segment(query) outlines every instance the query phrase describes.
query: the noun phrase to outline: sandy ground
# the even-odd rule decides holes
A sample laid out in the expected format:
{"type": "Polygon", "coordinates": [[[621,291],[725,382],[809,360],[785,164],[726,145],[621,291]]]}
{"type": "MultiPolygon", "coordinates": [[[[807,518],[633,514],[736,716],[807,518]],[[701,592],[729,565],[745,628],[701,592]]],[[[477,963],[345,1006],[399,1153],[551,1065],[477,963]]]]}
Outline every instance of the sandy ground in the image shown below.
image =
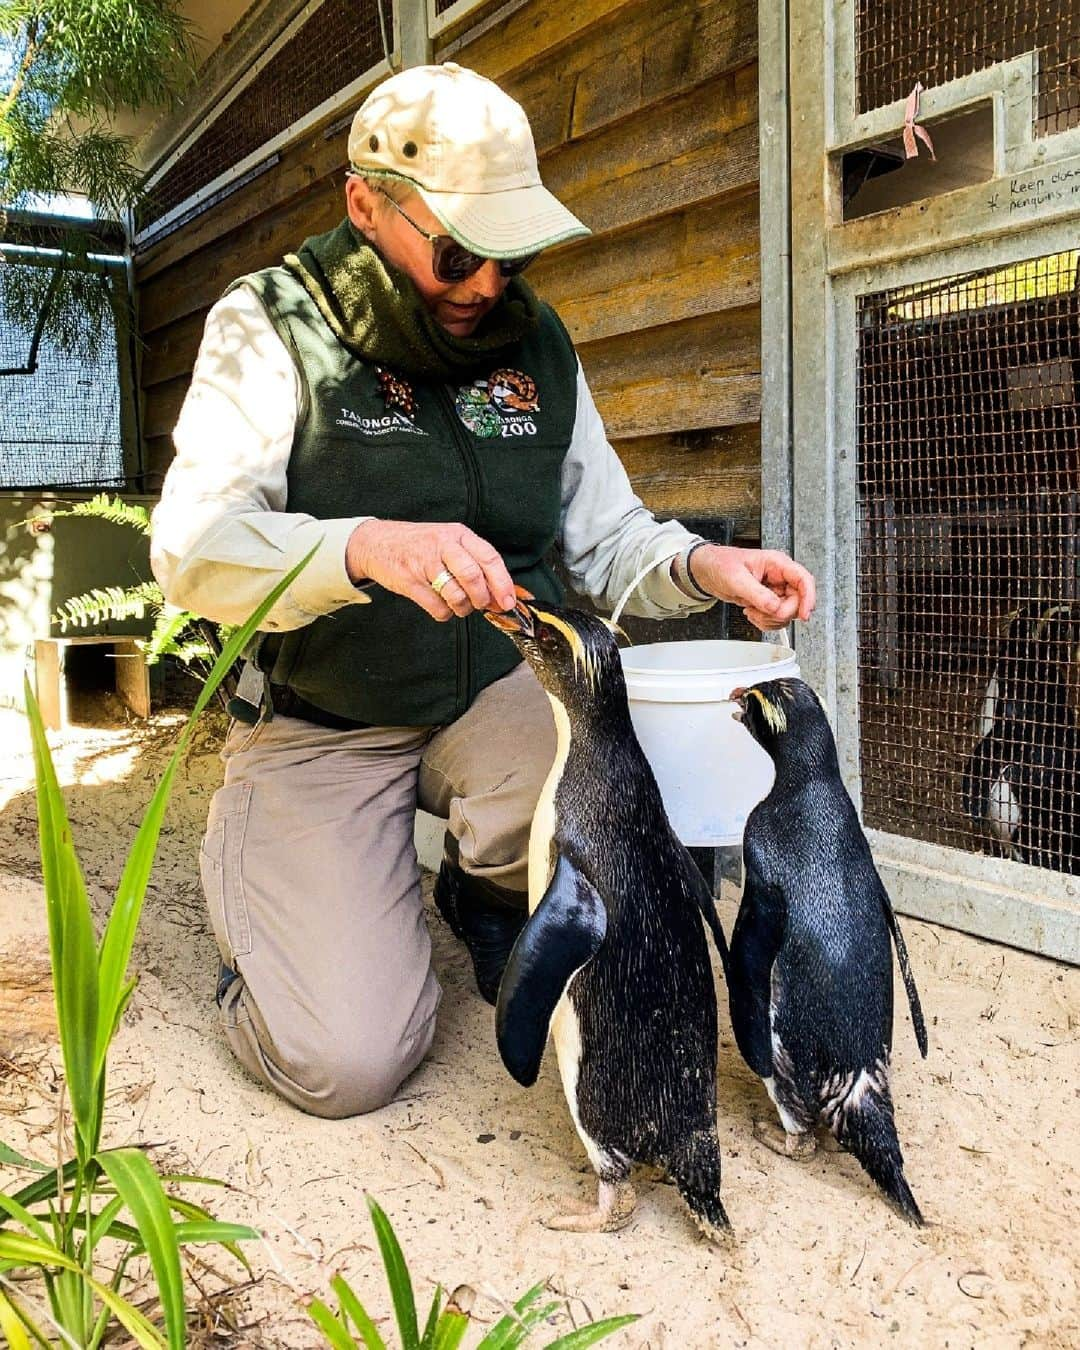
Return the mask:
{"type": "MultiPolygon", "coordinates": [[[[203,1304],[204,1343],[298,1348],[319,1343],[301,1305],[341,1269],[380,1318],[390,1311],[362,1195],[377,1196],[398,1230],[420,1294],[467,1281],[482,1291],[476,1313],[490,1322],[505,1300],[544,1276],[564,1299],[560,1328],[593,1316],[636,1311],[642,1320],[609,1343],[625,1347],[1077,1346],[1080,1336],[1076,1235],[1080,1213],[1080,972],[912,920],[904,924],[931,1031],[931,1058],[920,1062],[909,1023],[897,1019],[894,1085],[908,1176],[931,1225],[917,1232],[895,1217],[848,1155],[827,1153],[802,1166],[767,1153],[751,1136],[753,1117],[770,1115],[765,1093],[737,1056],[722,995],[719,1130],[725,1159],[724,1199],[735,1229],[732,1243],[718,1249],[697,1235],[670,1184],[641,1177],[636,1218],[621,1234],[578,1236],[549,1232],[536,1219],[570,1197],[586,1198],[593,1190],[550,1055],[535,1089],[522,1090],[504,1073],[493,1048],[492,1012],[472,990],[463,953],[434,913],[435,960],[445,993],[434,1052],[387,1109],[365,1118],[333,1123],[302,1116],[244,1075],[217,1032],[212,997],[217,958],[197,886],[196,848],[210,794],[218,779],[222,720],[209,717],[178,780],[134,958],[141,982],[114,1052],[108,1114],[108,1142],[159,1141],[161,1162],[222,1177],[236,1189],[203,1194],[220,1217],[248,1219],[266,1231],[266,1243],[252,1250],[254,1282],[203,1304]]],[[[76,841],[96,906],[105,909],[145,803],[175,734],[178,718],[165,713],[146,726],[71,731],[53,738],[76,841]]],[[[0,819],[0,878],[5,896],[40,896],[31,761],[22,720],[0,713],[3,815],[0,819]]],[[[37,1052],[0,1067],[1,1137],[45,1161],[55,1157],[56,1056],[37,1052]]],[[[212,1266],[242,1285],[245,1272],[213,1254],[212,1266]]],[[[733,895],[722,906],[728,931],[735,915],[733,895]]],[[[204,1270],[198,1277],[208,1292],[221,1286],[204,1270]]]]}

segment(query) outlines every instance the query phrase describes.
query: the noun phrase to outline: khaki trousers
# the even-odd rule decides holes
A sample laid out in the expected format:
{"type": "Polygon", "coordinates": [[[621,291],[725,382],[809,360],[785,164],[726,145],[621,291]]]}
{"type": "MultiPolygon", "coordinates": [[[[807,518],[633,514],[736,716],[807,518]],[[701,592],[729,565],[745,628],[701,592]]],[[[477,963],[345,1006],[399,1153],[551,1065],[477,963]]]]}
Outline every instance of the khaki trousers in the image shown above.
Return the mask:
{"type": "Polygon", "coordinates": [[[525,906],[528,829],[540,789],[555,756],[555,732],[549,704],[533,674],[524,664],[484,691],[460,720],[443,728],[390,727],[337,731],[279,715],[252,728],[234,723],[224,748],[225,784],[213,797],[199,865],[221,957],[239,974],[222,1001],[221,1020],[232,1051],[249,1070],[296,1106],[317,1115],[342,1118],[384,1105],[425,1054],[432,1040],[441,991],[433,971],[412,832],[417,805],[446,820],[463,869],[520,892],[525,906]]]}

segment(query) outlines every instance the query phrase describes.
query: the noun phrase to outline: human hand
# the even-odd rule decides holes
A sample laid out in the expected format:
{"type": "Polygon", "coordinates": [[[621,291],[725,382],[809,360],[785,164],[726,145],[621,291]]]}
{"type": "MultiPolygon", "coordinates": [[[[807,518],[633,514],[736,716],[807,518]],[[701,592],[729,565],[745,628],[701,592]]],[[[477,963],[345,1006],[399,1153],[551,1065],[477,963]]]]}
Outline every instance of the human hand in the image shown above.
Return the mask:
{"type": "Polygon", "coordinates": [[[760,630],[768,631],[782,628],[795,618],[807,620],[814,609],[816,598],[815,580],[810,572],[783,552],[714,545],[704,545],[695,549],[690,560],[691,578],[700,589],[728,603],[739,605],[748,621],[760,630]]]}
{"type": "Polygon", "coordinates": [[[412,600],[439,622],[485,609],[508,610],[515,605],[514,582],[495,548],[462,523],[418,523],[370,518],[355,527],[346,546],[346,572],[354,584],[370,579],[388,590],[412,600]],[[446,570],[452,575],[438,594],[430,585],[446,570]]]}

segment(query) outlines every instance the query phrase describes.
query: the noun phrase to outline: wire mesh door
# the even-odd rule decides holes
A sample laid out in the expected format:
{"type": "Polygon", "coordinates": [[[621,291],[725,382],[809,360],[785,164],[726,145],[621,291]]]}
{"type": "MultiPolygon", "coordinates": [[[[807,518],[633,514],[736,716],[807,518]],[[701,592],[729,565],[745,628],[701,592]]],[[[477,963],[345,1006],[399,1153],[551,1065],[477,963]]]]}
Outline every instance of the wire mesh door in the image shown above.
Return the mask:
{"type": "Polygon", "coordinates": [[[1077,528],[1080,509],[1080,415],[1076,379],[1080,366],[1079,250],[1072,250],[1004,267],[859,296],[857,413],[860,762],[864,818],[880,830],[1080,875],[1080,595],[1077,572],[1077,528]]]}
{"type": "Polygon", "coordinates": [[[1066,0],[998,0],[975,4],[953,0],[858,0],[855,10],[857,106],[862,113],[907,97],[917,80],[929,89],[1033,52],[1037,58],[1039,78],[1032,109],[1036,135],[1047,135],[1080,125],[1080,28],[1075,7],[1066,0]]]}
{"type": "Polygon", "coordinates": [[[800,649],[800,664],[835,709],[841,763],[895,901],[902,910],[1067,959],[1080,960],[1080,368],[1080,0],[998,0],[982,7],[942,0],[793,0],[792,58],[794,542],[822,580],[822,613],[800,649]],[[876,185],[867,210],[850,212],[851,186],[888,174],[897,191],[876,185]]]}

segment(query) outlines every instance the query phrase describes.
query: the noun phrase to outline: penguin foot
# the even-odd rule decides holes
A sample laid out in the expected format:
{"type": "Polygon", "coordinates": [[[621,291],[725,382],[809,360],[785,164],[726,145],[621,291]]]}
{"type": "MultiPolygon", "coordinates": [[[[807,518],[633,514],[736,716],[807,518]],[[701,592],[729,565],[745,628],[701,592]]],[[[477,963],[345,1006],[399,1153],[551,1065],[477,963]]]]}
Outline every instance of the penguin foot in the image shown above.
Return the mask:
{"type": "Polygon", "coordinates": [[[849,1151],[833,1134],[830,1129],[822,1129],[817,1137],[818,1147],[823,1151],[831,1153],[840,1153],[849,1151]]]}
{"type": "Polygon", "coordinates": [[[597,1204],[593,1206],[585,1205],[574,1206],[570,1211],[541,1220],[544,1226],[557,1231],[584,1232],[610,1232],[619,1230],[629,1223],[636,1205],[636,1194],[631,1181],[606,1182],[601,1179],[599,1183],[597,1204]]]}
{"type": "Polygon", "coordinates": [[[799,1162],[809,1161],[816,1153],[817,1141],[813,1131],[791,1135],[779,1126],[769,1121],[757,1120],[753,1126],[753,1137],[772,1151],[799,1162]]]}

